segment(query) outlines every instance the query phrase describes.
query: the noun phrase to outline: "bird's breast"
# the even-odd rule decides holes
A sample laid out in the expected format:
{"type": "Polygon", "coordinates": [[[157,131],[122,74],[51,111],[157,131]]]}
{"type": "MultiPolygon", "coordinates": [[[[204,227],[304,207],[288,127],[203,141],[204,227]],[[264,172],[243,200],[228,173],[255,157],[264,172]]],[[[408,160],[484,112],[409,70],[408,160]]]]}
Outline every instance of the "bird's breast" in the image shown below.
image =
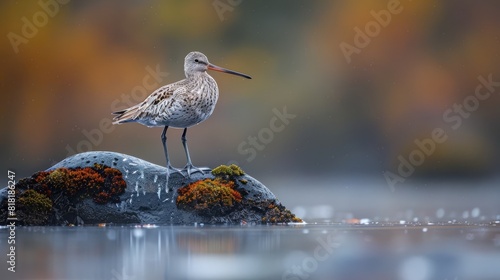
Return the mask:
{"type": "Polygon", "coordinates": [[[169,126],[183,128],[195,125],[209,118],[213,112],[218,98],[218,89],[217,85],[213,79],[207,79],[191,86],[184,94],[175,97],[171,105],[166,113],[165,119],[169,126]]]}

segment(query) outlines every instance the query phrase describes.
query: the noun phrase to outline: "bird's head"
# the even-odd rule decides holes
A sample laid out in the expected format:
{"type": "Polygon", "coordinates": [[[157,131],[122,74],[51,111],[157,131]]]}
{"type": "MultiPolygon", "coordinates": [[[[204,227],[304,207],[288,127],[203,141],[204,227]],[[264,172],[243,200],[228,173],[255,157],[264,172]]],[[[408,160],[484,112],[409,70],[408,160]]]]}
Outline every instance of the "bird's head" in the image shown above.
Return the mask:
{"type": "Polygon", "coordinates": [[[208,59],[203,53],[194,51],[195,52],[191,52],[186,56],[184,66],[186,77],[192,76],[197,72],[205,72],[209,69],[212,70],[231,74],[236,75],[247,78],[247,79],[251,79],[251,77],[245,74],[223,68],[209,63],[208,59]]]}

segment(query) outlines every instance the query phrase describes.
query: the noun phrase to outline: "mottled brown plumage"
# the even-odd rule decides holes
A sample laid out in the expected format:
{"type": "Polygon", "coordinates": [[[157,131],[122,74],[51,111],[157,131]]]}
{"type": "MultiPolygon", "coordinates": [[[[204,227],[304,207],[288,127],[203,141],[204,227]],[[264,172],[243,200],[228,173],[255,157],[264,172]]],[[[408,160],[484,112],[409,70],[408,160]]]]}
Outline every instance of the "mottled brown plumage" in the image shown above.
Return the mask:
{"type": "Polygon", "coordinates": [[[213,112],[219,95],[217,83],[206,71],[209,69],[241,76],[250,79],[252,78],[247,75],[219,67],[209,63],[207,57],[203,54],[199,52],[191,52],[186,56],[184,67],[186,79],[167,85],[163,86],[156,90],[142,102],[136,105],[122,111],[114,112],[113,124],[118,124],[130,122],[137,122],[150,127],[159,126],[163,126],[162,141],[167,162],[167,169],[179,171],[170,166],[166,144],[166,131],[169,126],[176,128],[184,128],[182,140],[188,162],[184,169],[189,176],[192,169],[202,172],[199,168],[197,168],[192,165],[186,141],[186,136],[187,128],[195,125],[207,119],[213,112]]]}

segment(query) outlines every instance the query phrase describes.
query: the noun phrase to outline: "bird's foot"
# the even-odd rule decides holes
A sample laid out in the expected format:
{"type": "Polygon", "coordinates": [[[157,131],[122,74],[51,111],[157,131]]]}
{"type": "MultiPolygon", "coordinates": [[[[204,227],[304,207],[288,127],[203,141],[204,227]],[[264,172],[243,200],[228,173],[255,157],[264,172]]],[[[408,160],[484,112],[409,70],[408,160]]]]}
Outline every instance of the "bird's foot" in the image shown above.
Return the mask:
{"type": "Polygon", "coordinates": [[[211,170],[211,169],[207,167],[203,167],[199,168],[192,165],[193,164],[188,163],[181,171],[186,171],[187,177],[190,178],[192,173],[194,173],[199,172],[203,174],[207,171],[211,170]]]}
{"type": "Polygon", "coordinates": [[[170,175],[175,173],[179,173],[179,174],[183,175],[182,172],[183,170],[176,168],[175,169],[172,165],[168,164],[166,168],[168,169],[168,174],[170,175]]]}

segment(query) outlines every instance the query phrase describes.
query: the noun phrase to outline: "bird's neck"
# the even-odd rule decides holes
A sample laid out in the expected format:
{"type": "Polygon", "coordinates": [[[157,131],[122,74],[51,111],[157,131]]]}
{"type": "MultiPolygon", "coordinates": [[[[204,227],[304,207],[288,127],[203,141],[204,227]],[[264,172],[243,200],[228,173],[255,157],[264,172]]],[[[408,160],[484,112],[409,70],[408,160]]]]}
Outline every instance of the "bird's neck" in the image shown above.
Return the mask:
{"type": "Polygon", "coordinates": [[[203,74],[203,73],[207,73],[205,72],[193,71],[191,72],[185,72],[185,74],[186,78],[190,79],[191,78],[196,78],[203,74]]]}
{"type": "Polygon", "coordinates": [[[192,80],[209,79],[214,79],[206,72],[194,72],[192,73],[185,73],[188,80],[192,80]]]}

